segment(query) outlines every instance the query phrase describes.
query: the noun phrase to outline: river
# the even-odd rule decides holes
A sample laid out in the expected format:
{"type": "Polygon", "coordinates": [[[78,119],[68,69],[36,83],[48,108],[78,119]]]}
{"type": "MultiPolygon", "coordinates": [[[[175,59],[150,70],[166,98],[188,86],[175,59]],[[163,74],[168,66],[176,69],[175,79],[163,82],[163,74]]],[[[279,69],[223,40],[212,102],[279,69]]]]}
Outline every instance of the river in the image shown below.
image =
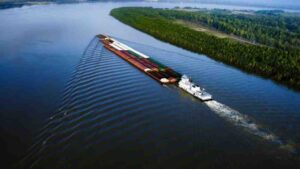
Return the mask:
{"type": "MultiPolygon", "coordinates": [[[[108,15],[112,8],[123,6],[148,6],[163,7],[186,6],[187,4],[155,3],[81,3],[76,4],[28,6],[0,11],[0,120],[1,150],[6,166],[21,168],[195,168],[299,168],[300,122],[300,93],[266,79],[247,73],[204,56],[181,49],[155,39],[120,22],[108,15]],[[168,87],[160,85],[119,58],[104,49],[94,36],[101,33],[110,35],[182,73],[186,74],[213,95],[215,101],[203,103],[172,86],[168,87]]],[[[212,8],[241,9],[259,9],[243,7],[207,4],[188,4],[193,6],[212,8]]]]}

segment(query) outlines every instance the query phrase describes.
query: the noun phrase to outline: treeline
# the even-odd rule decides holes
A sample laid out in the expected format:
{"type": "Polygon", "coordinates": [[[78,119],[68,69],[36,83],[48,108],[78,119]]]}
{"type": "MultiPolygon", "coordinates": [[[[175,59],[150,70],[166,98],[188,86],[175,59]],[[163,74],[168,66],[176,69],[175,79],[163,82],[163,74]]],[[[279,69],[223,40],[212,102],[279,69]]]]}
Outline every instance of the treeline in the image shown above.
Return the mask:
{"type": "Polygon", "coordinates": [[[198,24],[204,25],[229,34],[233,34],[244,38],[250,41],[257,43],[263,44],[269,46],[283,49],[294,48],[300,48],[300,17],[295,16],[291,16],[284,12],[275,10],[271,11],[260,11],[248,13],[235,13],[235,11],[215,9],[213,10],[201,10],[193,12],[181,10],[161,10],[157,11],[157,14],[170,19],[180,19],[189,21],[198,24]]]}
{"type": "Polygon", "coordinates": [[[26,6],[42,4],[53,3],[61,4],[70,3],[90,2],[100,2],[121,1],[121,2],[128,1],[142,1],[140,0],[0,0],[0,9],[5,9],[21,7],[26,6]]]}
{"type": "MultiPolygon", "coordinates": [[[[149,8],[124,7],[111,10],[111,15],[122,22],[162,40],[183,48],[196,52],[207,55],[213,58],[235,66],[252,73],[256,73],[288,85],[300,90],[300,54],[299,50],[285,50],[264,46],[260,46],[243,43],[230,39],[224,39],[201,32],[196,31],[172,21],[169,16],[164,15],[165,11],[170,12],[168,10],[149,8]]],[[[175,15],[181,11],[172,11],[171,12],[175,15]]]]}
{"type": "Polygon", "coordinates": [[[9,2],[4,1],[6,2],[0,2],[0,9],[5,9],[17,7],[21,7],[25,5],[23,2],[13,2],[7,1],[9,2]]]}

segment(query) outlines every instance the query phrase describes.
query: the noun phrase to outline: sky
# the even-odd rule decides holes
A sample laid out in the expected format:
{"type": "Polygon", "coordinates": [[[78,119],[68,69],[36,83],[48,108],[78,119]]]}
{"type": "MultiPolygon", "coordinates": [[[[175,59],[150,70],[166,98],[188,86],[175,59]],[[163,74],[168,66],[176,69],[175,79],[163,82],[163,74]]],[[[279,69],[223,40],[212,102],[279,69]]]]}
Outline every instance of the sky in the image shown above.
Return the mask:
{"type": "Polygon", "coordinates": [[[279,7],[277,8],[283,7],[287,7],[296,8],[300,9],[300,0],[158,0],[161,1],[173,1],[190,2],[197,2],[214,3],[232,4],[236,4],[253,5],[266,6],[275,7],[279,7]]]}
{"type": "Polygon", "coordinates": [[[199,1],[214,2],[235,2],[250,3],[267,3],[271,4],[274,3],[278,4],[281,3],[279,4],[290,3],[298,3],[299,5],[300,1],[300,0],[179,0],[182,1],[199,1]]]}

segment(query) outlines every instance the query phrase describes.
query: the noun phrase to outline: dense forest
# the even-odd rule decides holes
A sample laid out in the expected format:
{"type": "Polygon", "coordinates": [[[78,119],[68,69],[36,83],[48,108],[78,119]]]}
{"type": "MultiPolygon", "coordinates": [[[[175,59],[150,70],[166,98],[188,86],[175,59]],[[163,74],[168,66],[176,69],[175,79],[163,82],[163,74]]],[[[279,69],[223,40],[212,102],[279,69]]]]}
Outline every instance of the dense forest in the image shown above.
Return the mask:
{"type": "Polygon", "coordinates": [[[215,29],[229,34],[233,34],[244,38],[253,42],[284,49],[289,48],[300,48],[300,17],[294,16],[289,15],[280,10],[266,11],[265,10],[253,12],[243,11],[237,12],[239,11],[221,10],[217,9],[211,10],[200,10],[193,12],[191,12],[186,9],[182,10],[164,10],[159,12],[158,14],[164,17],[171,19],[180,19],[207,26],[215,29]]]}
{"type": "MultiPolygon", "coordinates": [[[[122,22],[162,40],[195,52],[201,53],[213,58],[235,66],[249,72],[254,73],[268,77],[274,80],[288,85],[300,90],[300,52],[296,45],[292,47],[284,46],[276,46],[274,43],[269,46],[263,45],[254,45],[246,43],[242,43],[238,41],[227,38],[221,38],[202,32],[197,31],[180,24],[174,22],[175,19],[193,20],[197,20],[202,22],[206,19],[198,19],[203,15],[214,18],[209,12],[204,12],[202,15],[201,12],[196,12],[176,10],[132,7],[124,7],[111,10],[111,15],[122,22]]],[[[258,19],[257,24],[253,24],[255,20],[251,21],[242,18],[238,19],[243,21],[235,27],[235,19],[234,22],[229,19],[230,16],[224,15],[224,19],[221,15],[224,11],[215,14],[220,20],[224,20],[227,18],[228,21],[220,23],[213,19],[207,21],[208,25],[212,24],[217,28],[216,23],[223,24],[222,29],[233,27],[234,31],[229,29],[227,33],[239,32],[245,34],[254,34],[260,30],[265,30],[260,32],[269,31],[270,28],[262,26],[264,23],[258,19]],[[245,25],[252,25],[254,30],[244,27],[249,31],[241,31],[242,23],[246,23],[251,22],[245,25]]],[[[272,22],[272,17],[275,21],[273,14],[268,19],[269,14],[262,11],[262,14],[257,14],[270,21],[267,25],[276,24],[276,21],[272,22]]],[[[273,34],[266,32],[264,34],[266,39],[273,38],[273,34]]],[[[299,28],[291,27],[289,29],[297,29],[299,28]]],[[[293,16],[290,20],[294,20],[293,16]]]]}
{"type": "Polygon", "coordinates": [[[72,3],[89,2],[104,2],[122,1],[120,2],[129,1],[142,1],[140,0],[0,0],[0,9],[6,9],[20,7],[34,5],[44,4],[53,3],[61,4],[68,3],[72,3]]]}

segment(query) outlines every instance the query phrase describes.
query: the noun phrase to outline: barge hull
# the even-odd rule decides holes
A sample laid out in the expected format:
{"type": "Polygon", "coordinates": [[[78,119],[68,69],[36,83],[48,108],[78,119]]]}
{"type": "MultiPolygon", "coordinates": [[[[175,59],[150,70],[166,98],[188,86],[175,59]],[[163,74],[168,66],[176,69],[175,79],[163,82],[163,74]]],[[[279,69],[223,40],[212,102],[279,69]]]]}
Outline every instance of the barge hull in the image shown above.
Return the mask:
{"type": "Polygon", "coordinates": [[[152,59],[148,56],[133,49],[124,44],[121,43],[116,40],[104,35],[98,35],[99,41],[103,43],[104,47],[118,56],[135,67],[149,76],[160,83],[167,84],[171,84],[178,83],[178,80],[180,80],[181,75],[164,65],[152,59]]]}

